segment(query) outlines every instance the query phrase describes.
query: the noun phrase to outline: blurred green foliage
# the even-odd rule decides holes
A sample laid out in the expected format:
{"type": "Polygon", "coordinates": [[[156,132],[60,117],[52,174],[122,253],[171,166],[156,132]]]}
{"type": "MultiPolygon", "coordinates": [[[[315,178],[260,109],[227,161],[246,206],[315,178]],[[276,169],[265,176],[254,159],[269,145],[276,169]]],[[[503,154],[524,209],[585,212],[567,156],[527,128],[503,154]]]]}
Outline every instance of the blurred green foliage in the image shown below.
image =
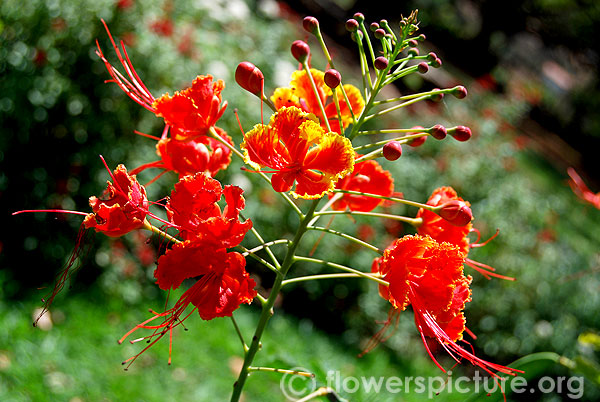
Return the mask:
{"type": "MultiPolygon", "coordinates": [[[[266,92],[286,83],[295,64],[288,51],[290,42],[306,36],[295,16],[293,25],[257,4],[240,1],[198,2],[185,0],[170,2],[135,1],[128,9],[111,0],[4,2],[0,3],[0,169],[0,210],[10,212],[22,209],[60,208],[87,211],[87,197],[103,190],[108,176],[97,156],[102,153],[111,167],[124,162],[130,169],[155,158],[153,141],[133,134],[133,130],[159,135],[161,121],[126,97],[116,85],[103,83],[109,76],[95,53],[95,37],[111,62],[118,63],[99,18],[105,19],[115,37],[126,40],[128,53],[137,71],[155,96],[182,88],[198,74],[211,74],[226,81],[224,96],[230,106],[220,123],[239,144],[241,137],[232,109],[237,108],[244,131],[260,121],[259,100],[238,88],[232,76],[238,62],[248,60],[260,67],[266,77],[266,92]],[[165,18],[173,22],[173,36],[160,36],[152,24],[165,18]]],[[[597,354],[576,341],[582,332],[598,332],[600,212],[577,200],[565,183],[565,174],[552,169],[515,127],[531,106],[522,99],[480,91],[461,101],[448,97],[440,104],[426,104],[378,121],[377,126],[400,127],[466,124],[476,135],[467,143],[427,141],[420,149],[406,148],[400,161],[383,163],[393,172],[397,191],[416,201],[425,201],[436,186],[451,185],[471,203],[483,240],[500,228],[500,236],[484,247],[473,250],[471,258],[496,267],[499,273],[516,277],[518,281],[486,280],[474,272],[473,298],[466,311],[469,328],[479,336],[472,342],[479,354],[504,364],[528,353],[551,351],[573,358],[597,359],[597,354]]],[[[117,346],[114,341],[145,317],[144,308],[161,306],[165,298],[151,282],[159,242],[132,235],[113,241],[98,235],[73,288],[57,298],[54,308],[55,328],[45,334],[30,327],[32,303],[46,292],[35,289],[49,284],[71,249],[81,218],[36,213],[3,219],[11,228],[0,233],[0,319],[0,400],[88,399],[201,400],[229,389],[234,378],[227,365],[240,353],[239,342],[226,318],[205,323],[195,318],[189,319],[190,333],[177,332],[173,367],[166,368],[167,340],[160,342],[124,375],[117,362],[136,353],[137,346],[117,346]]],[[[389,305],[378,296],[376,286],[363,280],[342,281],[320,281],[291,285],[284,291],[281,307],[296,318],[277,317],[270,323],[259,363],[276,367],[302,366],[317,373],[320,382],[328,370],[339,368],[348,375],[439,375],[425,354],[409,311],[404,312],[395,335],[360,361],[355,357],[386,317],[389,305]]],[[[289,236],[297,216],[284,212],[280,201],[254,177],[240,172],[238,160],[217,178],[243,187],[246,192],[246,217],[250,217],[267,240],[289,236]]],[[[355,221],[336,217],[330,227],[363,237],[372,230],[370,241],[381,248],[411,229],[357,216],[355,221]]],[[[315,256],[369,271],[374,255],[337,238],[326,237],[316,246],[315,256]]],[[[249,400],[280,400],[279,375],[259,373],[248,382],[249,400]]],[[[168,174],[149,189],[149,199],[163,198],[177,177],[168,174]]],[[[248,335],[257,321],[251,307],[243,307],[238,315],[243,331],[248,335]]],[[[270,288],[270,273],[250,262],[249,268],[264,289],[270,288]]],[[[322,272],[322,267],[306,264],[295,267],[294,276],[322,272]]],[[[305,236],[305,254],[319,241],[319,234],[305,236]]],[[[413,216],[416,210],[388,205],[390,212],[413,216]]],[[[586,381],[586,398],[599,398],[599,390],[586,381]]],[[[566,369],[556,365],[545,373],[565,376],[566,369]]],[[[150,181],[157,172],[143,172],[141,182],[150,181]]],[[[342,66],[344,77],[354,74],[351,66],[342,66]]],[[[430,85],[420,80],[406,86],[430,85]]],[[[316,57],[314,67],[325,68],[316,57]]]]}

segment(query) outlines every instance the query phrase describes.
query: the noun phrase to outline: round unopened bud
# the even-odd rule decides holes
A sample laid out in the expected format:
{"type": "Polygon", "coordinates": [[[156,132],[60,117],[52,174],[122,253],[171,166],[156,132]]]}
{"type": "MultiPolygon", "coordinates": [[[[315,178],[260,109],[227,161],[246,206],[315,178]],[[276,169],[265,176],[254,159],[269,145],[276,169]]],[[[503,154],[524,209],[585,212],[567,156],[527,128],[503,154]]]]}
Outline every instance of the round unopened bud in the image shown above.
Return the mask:
{"type": "Polygon", "coordinates": [[[429,64],[428,66],[427,62],[420,62],[418,65],[418,72],[422,74],[427,73],[429,69],[429,64]]]}
{"type": "Polygon", "coordinates": [[[407,53],[409,57],[410,56],[415,57],[419,55],[419,51],[418,48],[410,48],[407,53]]]}
{"type": "Polygon", "coordinates": [[[357,31],[352,32],[351,37],[352,40],[356,42],[358,41],[362,41],[363,37],[363,33],[359,30],[355,30],[357,31]]]}
{"type": "Polygon", "coordinates": [[[436,53],[433,52],[429,52],[427,56],[427,60],[430,61],[434,61],[438,58],[436,54],[436,53]]]}
{"type": "MultiPolygon", "coordinates": [[[[431,94],[430,99],[434,102],[439,102],[443,99],[444,95],[443,93],[442,93],[431,94]]],[[[435,91],[439,91],[440,89],[441,88],[436,88],[432,90],[435,91]]]]}
{"type": "Polygon", "coordinates": [[[365,18],[363,14],[359,12],[358,12],[353,15],[354,16],[352,17],[360,23],[362,23],[363,22],[365,18]]]}
{"type": "Polygon", "coordinates": [[[408,46],[412,47],[416,47],[418,46],[418,42],[414,39],[412,39],[408,41],[408,46]]]}
{"type": "Polygon", "coordinates": [[[415,38],[417,40],[422,42],[423,41],[427,38],[426,37],[424,34],[420,34],[419,36],[415,38]]]}
{"type": "Polygon", "coordinates": [[[431,62],[431,66],[435,68],[437,68],[441,67],[442,63],[441,59],[437,58],[435,60],[431,62]]]}
{"type": "Polygon", "coordinates": [[[359,23],[354,19],[350,19],[346,21],[345,26],[346,30],[350,32],[354,32],[358,29],[359,25],[359,23]]]}
{"type": "Polygon", "coordinates": [[[309,45],[305,42],[301,40],[297,40],[292,43],[291,48],[291,52],[294,58],[301,63],[306,62],[310,54],[310,50],[309,45]]]}
{"type": "Polygon", "coordinates": [[[374,67],[378,70],[382,70],[388,67],[389,62],[387,58],[383,56],[378,56],[374,61],[374,67]]]}
{"type": "Polygon", "coordinates": [[[402,154],[402,150],[401,143],[398,141],[390,141],[383,146],[383,155],[387,160],[392,161],[399,159],[402,154]]]}
{"type": "Polygon", "coordinates": [[[456,98],[461,99],[465,98],[467,95],[467,89],[463,86],[457,86],[453,89],[452,93],[456,98]]]}
{"type": "Polygon", "coordinates": [[[340,85],[341,81],[341,75],[338,70],[332,69],[330,69],[325,72],[324,77],[324,81],[327,86],[332,89],[336,88],[340,85]]]}
{"type": "Polygon", "coordinates": [[[464,226],[473,220],[472,210],[468,207],[464,201],[456,200],[451,200],[441,206],[439,210],[438,215],[451,224],[455,226],[464,226]]]}
{"type": "Polygon", "coordinates": [[[303,19],[303,28],[308,32],[313,34],[317,32],[319,28],[319,24],[318,20],[314,17],[310,16],[308,16],[303,19]]]}
{"type": "Polygon", "coordinates": [[[380,19],[380,24],[383,26],[388,26],[388,21],[386,19],[382,19],[381,21],[380,19]]]}
{"type": "Polygon", "coordinates": [[[454,137],[457,141],[463,142],[467,141],[471,138],[472,134],[471,129],[465,126],[458,126],[447,130],[448,134],[449,134],[454,137]]]}
{"type": "Polygon", "coordinates": [[[264,83],[264,76],[262,72],[253,64],[249,62],[242,62],[238,64],[235,73],[235,79],[238,84],[244,89],[256,95],[260,96],[262,92],[264,83]]]}
{"type": "Polygon", "coordinates": [[[447,135],[447,131],[445,127],[443,125],[437,124],[430,129],[430,135],[436,139],[439,140],[443,140],[447,135]]]}
{"type": "Polygon", "coordinates": [[[381,28],[378,28],[374,33],[374,35],[376,39],[380,39],[384,37],[386,34],[385,30],[381,28]]]}
{"type": "Polygon", "coordinates": [[[371,23],[369,27],[372,32],[374,32],[381,27],[379,25],[377,22],[372,22],[374,23],[371,23]]]}
{"type": "MultiPolygon", "coordinates": [[[[418,147],[425,143],[427,136],[423,135],[423,136],[415,138],[409,141],[407,144],[412,147],[418,147]]],[[[424,127],[420,126],[415,126],[410,129],[415,131],[409,134],[415,134],[422,133],[424,129],[424,127]]]]}

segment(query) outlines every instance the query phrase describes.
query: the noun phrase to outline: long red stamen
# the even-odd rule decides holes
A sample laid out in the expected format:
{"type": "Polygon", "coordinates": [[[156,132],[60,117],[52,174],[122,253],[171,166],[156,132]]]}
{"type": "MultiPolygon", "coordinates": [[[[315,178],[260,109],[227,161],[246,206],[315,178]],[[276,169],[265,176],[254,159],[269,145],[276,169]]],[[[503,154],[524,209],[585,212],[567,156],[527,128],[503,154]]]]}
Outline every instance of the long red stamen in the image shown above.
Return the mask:
{"type": "Polygon", "coordinates": [[[33,323],[35,327],[41,318],[49,309],[49,308],[57,294],[62,290],[65,284],[71,277],[75,273],[82,267],[83,261],[91,249],[93,243],[87,241],[90,236],[94,237],[94,231],[87,230],[83,224],[79,227],[79,230],[74,248],[68,260],[63,267],[55,281],[52,291],[45,297],[42,300],[44,304],[40,313],[33,323]]]}
{"type": "Polygon", "coordinates": [[[152,139],[159,141],[162,138],[158,137],[144,133],[140,132],[141,131],[134,130],[134,133],[138,135],[152,139]]]}
{"type": "Polygon", "coordinates": [[[479,243],[480,237],[480,232],[476,229],[472,229],[472,231],[476,232],[478,235],[477,239],[473,244],[469,244],[471,248],[475,248],[482,247],[486,245],[491,241],[496,238],[499,234],[499,229],[496,230],[495,234],[485,241],[481,243],[479,243]]]}
{"type": "Polygon", "coordinates": [[[476,270],[485,277],[489,280],[492,277],[508,280],[515,281],[516,279],[512,277],[502,275],[492,272],[496,269],[486,264],[481,263],[468,258],[465,259],[465,264],[470,267],[476,270]]]}

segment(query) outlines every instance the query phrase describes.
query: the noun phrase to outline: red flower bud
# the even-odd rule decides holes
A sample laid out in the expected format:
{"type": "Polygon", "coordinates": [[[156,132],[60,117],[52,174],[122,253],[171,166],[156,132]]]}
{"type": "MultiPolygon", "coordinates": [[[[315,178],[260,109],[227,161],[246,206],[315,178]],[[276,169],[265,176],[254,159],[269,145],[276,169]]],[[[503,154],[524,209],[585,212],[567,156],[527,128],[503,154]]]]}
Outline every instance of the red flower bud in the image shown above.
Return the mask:
{"type": "Polygon", "coordinates": [[[374,62],[374,67],[378,70],[383,70],[383,69],[387,68],[389,62],[388,59],[382,56],[380,56],[376,58],[374,62]]]}
{"type": "Polygon", "coordinates": [[[359,26],[358,22],[354,19],[348,19],[345,25],[347,31],[351,32],[355,32],[358,28],[359,26]]]}
{"type": "Polygon", "coordinates": [[[420,62],[418,65],[418,69],[419,73],[423,74],[427,72],[429,69],[429,67],[427,63],[425,62],[420,62]]]}
{"type": "Polygon", "coordinates": [[[442,63],[441,59],[437,58],[431,63],[431,65],[432,67],[437,68],[441,67],[442,63]]]}
{"type": "Polygon", "coordinates": [[[432,127],[430,132],[431,136],[438,140],[442,140],[447,136],[447,132],[446,128],[442,125],[439,124],[432,127]]]}
{"type": "Polygon", "coordinates": [[[452,135],[457,141],[463,142],[467,141],[471,138],[472,134],[470,128],[469,128],[465,126],[458,126],[448,130],[448,134],[452,135]]]}
{"type": "Polygon", "coordinates": [[[429,54],[428,52],[427,59],[429,61],[434,61],[438,58],[436,54],[437,53],[431,52],[429,54]]]}
{"type": "Polygon", "coordinates": [[[306,62],[310,54],[310,50],[309,45],[305,42],[301,40],[297,40],[292,43],[291,47],[291,51],[294,58],[301,63],[306,62]]]}
{"type": "Polygon", "coordinates": [[[456,98],[461,99],[465,98],[467,95],[467,89],[463,86],[457,86],[453,89],[452,93],[456,98]]]}
{"type": "MultiPolygon", "coordinates": [[[[439,93],[431,95],[430,99],[435,102],[439,102],[443,99],[444,95],[443,93],[439,93]]],[[[433,91],[438,91],[441,89],[439,88],[434,88],[433,91]]]]}
{"type": "Polygon", "coordinates": [[[412,39],[408,41],[408,45],[411,47],[416,47],[418,46],[418,42],[414,39],[412,39]]]}
{"type": "Polygon", "coordinates": [[[426,38],[427,37],[423,34],[421,34],[415,39],[419,41],[424,41],[426,38]]]}
{"type": "MultiPolygon", "coordinates": [[[[428,136],[423,136],[412,139],[407,144],[412,147],[418,147],[422,145],[426,140],[428,136]]],[[[420,126],[416,126],[411,128],[411,129],[416,130],[413,132],[409,134],[415,134],[423,132],[424,128],[424,127],[420,126]]]]}
{"type": "Polygon", "coordinates": [[[358,12],[354,14],[353,18],[359,22],[359,23],[363,22],[365,18],[363,14],[359,12],[358,12]]]}
{"type": "Polygon", "coordinates": [[[473,219],[472,210],[468,207],[464,201],[455,200],[451,200],[441,206],[438,215],[447,221],[451,224],[455,226],[464,226],[468,224],[473,219]]]}
{"type": "Polygon", "coordinates": [[[386,31],[383,29],[380,28],[375,30],[374,35],[376,39],[380,39],[384,37],[386,35],[386,31]]]}
{"type": "Polygon", "coordinates": [[[310,16],[308,16],[303,19],[303,27],[307,32],[315,34],[318,30],[319,28],[319,24],[318,20],[314,17],[310,16]]]}
{"type": "Polygon", "coordinates": [[[408,50],[407,54],[410,56],[415,57],[419,55],[419,50],[416,48],[412,48],[408,50]]]}
{"type": "Polygon", "coordinates": [[[386,159],[390,161],[394,161],[398,159],[402,154],[402,150],[401,143],[397,141],[390,141],[383,146],[383,155],[386,159]]]}
{"type": "Polygon", "coordinates": [[[370,29],[373,33],[374,32],[381,27],[379,25],[377,22],[374,22],[370,24],[370,29]]]}
{"type": "Polygon", "coordinates": [[[244,89],[258,96],[260,96],[262,92],[264,81],[264,76],[262,72],[253,64],[249,62],[240,62],[236,69],[235,76],[236,82],[244,89]]]}
{"type": "Polygon", "coordinates": [[[324,77],[324,81],[327,86],[332,89],[336,88],[340,85],[341,81],[341,75],[338,70],[332,69],[330,69],[325,72],[324,77]]]}

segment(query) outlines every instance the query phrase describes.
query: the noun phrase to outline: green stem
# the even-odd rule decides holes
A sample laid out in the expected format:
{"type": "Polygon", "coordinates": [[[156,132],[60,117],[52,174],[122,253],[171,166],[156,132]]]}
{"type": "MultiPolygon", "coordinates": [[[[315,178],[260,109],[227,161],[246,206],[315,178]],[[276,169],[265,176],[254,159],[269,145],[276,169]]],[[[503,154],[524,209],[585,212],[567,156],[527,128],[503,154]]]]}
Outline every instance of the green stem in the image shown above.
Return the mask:
{"type": "Polygon", "coordinates": [[[254,259],[269,269],[273,272],[278,275],[280,274],[279,270],[273,265],[268,262],[259,256],[253,253],[249,253],[248,249],[242,246],[237,246],[242,250],[244,255],[254,259]]]}
{"type": "Polygon", "coordinates": [[[249,366],[248,369],[249,372],[261,372],[259,371],[267,372],[271,372],[296,375],[312,378],[316,377],[315,376],[315,374],[307,372],[295,370],[282,369],[278,368],[266,367],[259,367],[249,366]]]}
{"type": "Polygon", "coordinates": [[[380,249],[364,241],[349,235],[345,233],[341,232],[335,230],[322,227],[310,226],[306,229],[310,230],[321,231],[327,233],[333,234],[356,243],[365,247],[380,254],[383,254],[383,250],[380,249]]]}
{"type": "Polygon", "coordinates": [[[421,97],[410,100],[390,108],[386,109],[365,117],[362,121],[367,121],[380,116],[399,109],[413,104],[425,99],[429,99],[429,95],[425,96],[421,96],[421,97]]]}
{"type": "Polygon", "coordinates": [[[300,261],[312,262],[345,271],[348,273],[324,274],[314,275],[298,277],[299,278],[293,278],[283,281],[283,285],[296,282],[307,281],[315,279],[331,279],[347,277],[351,277],[355,278],[359,277],[369,279],[388,287],[389,283],[381,279],[375,274],[367,273],[345,266],[317,259],[306,257],[301,257],[297,256],[295,260],[300,261]]]}
{"type": "MultiPolygon", "coordinates": [[[[429,136],[430,134],[424,132],[420,132],[413,135],[408,135],[404,136],[380,141],[353,148],[355,152],[359,152],[368,149],[384,145],[389,142],[394,141],[398,141],[402,144],[407,143],[413,139],[425,136],[429,136]]],[[[355,159],[355,164],[361,161],[362,157],[355,159]]]]}
{"type": "Polygon", "coordinates": [[[324,211],[315,215],[346,215],[367,216],[376,217],[395,220],[405,222],[417,227],[422,223],[422,218],[412,218],[408,217],[389,214],[371,212],[351,211],[324,211]]]}
{"type": "MultiPolygon", "coordinates": [[[[269,247],[266,247],[265,250],[271,259],[275,267],[278,269],[280,268],[280,264],[278,260],[274,254],[272,252],[269,247]]],[[[265,243],[264,239],[253,225],[251,229],[251,231],[260,243],[265,243]]],[[[240,215],[245,221],[246,219],[241,212],[240,215]]]]}
{"type": "Polygon", "coordinates": [[[248,351],[248,347],[244,340],[243,336],[237,323],[233,315],[233,313],[230,317],[236,331],[241,342],[245,353],[248,351]]]}
{"type": "Polygon", "coordinates": [[[320,200],[318,199],[313,201],[306,215],[303,215],[297,231],[293,239],[288,245],[288,249],[280,270],[281,275],[276,277],[267,300],[262,306],[262,311],[251,343],[248,351],[245,356],[244,362],[238,378],[234,385],[231,401],[236,402],[240,399],[241,393],[249,373],[249,369],[260,347],[260,340],[267,324],[273,313],[273,307],[281,289],[283,280],[294,262],[294,254],[302,237],[306,233],[308,224],[312,219],[318,204],[320,200]]]}
{"type": "MultiPolygon", "coordinates": [[[[432,212],[436,212],[436,207],[426,204],[424,204],[404,199],[395,197],[389,197],[376,194],[360,192],[349,190],[334,189],[333,192],[336,193],[345,193],[354,195],[365,196],[373,198],[377,198],[396,202],[419,208],[422,208],[432,212]]],[[[320,212],[316,215],[321,214],[320,212]]]]}
{"type": "Polygon", "coordinates": [[[177,244],[182,243],[182,241],[172,236],[156,227],[152,225],[146,220],[144,220],[143,228],[157,234],[162,237],[177,244]]]}

